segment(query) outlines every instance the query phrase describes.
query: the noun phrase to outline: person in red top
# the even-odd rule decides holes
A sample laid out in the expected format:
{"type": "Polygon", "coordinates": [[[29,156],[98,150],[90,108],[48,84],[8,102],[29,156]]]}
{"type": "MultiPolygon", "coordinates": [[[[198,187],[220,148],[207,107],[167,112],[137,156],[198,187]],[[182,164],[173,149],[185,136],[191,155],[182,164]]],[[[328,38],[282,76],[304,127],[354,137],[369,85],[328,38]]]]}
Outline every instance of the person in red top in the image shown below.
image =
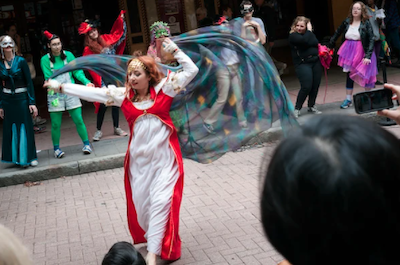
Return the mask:
{"type": "MultiPolygon", "coordinates": [[[[85,36],[83,56],[103,53],[104,54],[115,54],[120,55],[124,52],[126,41],[126,24],[124,18],[125,11],[121,11],[112,28],[110,34],[104,34],[100,35],[95,22],[88,20],[82,22],[78,30],[79,34],[85,36]]],[[[99,141],[102,136],[101,128],[103,123],[105,114],[107,107],[103,104],[95,102],[95,113],[97,113],[97,130],[93,137],[93,141],[99,141]]],[[[119,108],[113,105],[112,110],[112,116],[114,128],[114,134],[122,136],[127,136],[126,132],[119,128],[119,108]]],[[[106,86],[101,77],[101,76],[92,71],[88,71],[92,77],[95,87],[102,87],[106,86]]]]}
{"type": "Polygon", "coordinates": [[[174,57],[182,67],[182,71],[176,72],[169,71],[165,77],[153,58],[149,56],[141,56],[131,59],[128,63],[125,87],[119,87],[111,86],[99,88],[92,88],[75,84],[61,84],[55,80],[46,81],[43,86],[55,91],[76,96],[88,101],[96,101],[120,107],[129,125],[131,134],[124,164],[125,174],[125,187],[127,203],[128,225],[135,245],[136,244],[147,242],[148,253],[146,259],[147,265],[155,265],[157,255],[162,259],[172,261],[181,257],[181,241],[179,235],[179,215],[182,198],[184,175],[183,161],[176,128],[173,123],[170,114],[171,105],[175,96],[190,83],[199,70],[194,62],[167,37],[162,45],[164,51],[174,57]]]}

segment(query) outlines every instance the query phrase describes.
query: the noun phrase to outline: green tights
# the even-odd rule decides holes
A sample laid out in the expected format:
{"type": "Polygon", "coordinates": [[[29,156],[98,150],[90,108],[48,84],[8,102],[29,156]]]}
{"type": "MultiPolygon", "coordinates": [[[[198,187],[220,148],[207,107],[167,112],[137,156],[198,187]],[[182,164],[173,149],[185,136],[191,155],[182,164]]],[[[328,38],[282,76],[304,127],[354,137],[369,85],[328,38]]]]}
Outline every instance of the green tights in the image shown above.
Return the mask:
{"type": "MultiPolygon", "coordinates": [[[[88,135],[87,130],[82,117],[82,112],[81,107],[79,107],[74,109],[68,110],[68,111],[72,119],[76,126],[77,131],[84,144],[88,143],[88,135]]],[[[51,133],[52,137],[53,145],[58,147],[59,145],[61,133],[61,125],[63,112],[61,111],[59,112],[50,112],[51,124],[52,128],[51,133]]]]}

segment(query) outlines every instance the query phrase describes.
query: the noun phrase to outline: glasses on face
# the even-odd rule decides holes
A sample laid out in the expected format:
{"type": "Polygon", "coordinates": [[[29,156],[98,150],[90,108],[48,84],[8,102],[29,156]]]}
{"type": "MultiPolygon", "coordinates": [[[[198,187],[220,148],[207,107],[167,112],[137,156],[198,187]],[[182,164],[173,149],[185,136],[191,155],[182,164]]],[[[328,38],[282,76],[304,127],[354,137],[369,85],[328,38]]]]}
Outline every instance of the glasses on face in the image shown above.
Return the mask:
{"type": "Polygon", "coordinates": [[[196,14],[197,17],[202,15],[200,14],[196,14]]]}

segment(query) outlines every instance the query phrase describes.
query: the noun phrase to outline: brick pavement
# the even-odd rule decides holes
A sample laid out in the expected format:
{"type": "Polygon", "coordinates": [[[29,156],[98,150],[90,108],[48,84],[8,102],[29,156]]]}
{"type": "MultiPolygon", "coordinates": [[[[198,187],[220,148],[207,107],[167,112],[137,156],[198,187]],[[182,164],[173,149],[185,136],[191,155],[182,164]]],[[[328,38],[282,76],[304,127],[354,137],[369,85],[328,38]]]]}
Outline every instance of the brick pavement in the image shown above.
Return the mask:
{"type": "MultiPolygon", "coordinates": [[[[0,222],[11,229],[31,251],[35,265],[89,265],[100,264],[104,255],[116,241],[131,241],[127,226],[125,197],[123,183],[123,168],[109,170],[46,181],[41,185],[29,187],[19,185],[0,188],[0,222]]],[[[182,240],[182,258],[173,264],[253,264],[274,265],[283,259],[265,239],[260,222],[259,206],[260,166],[264,156],[269,157],[276,146],[276,143],[270,143],[261,148],[227,154],[213,163],[205,165],[185,159],[185,184],[181,215],[180,233],[182,240]]],[[[138,245],[140,252],[145,253],[145,245],[138,245]]]]}

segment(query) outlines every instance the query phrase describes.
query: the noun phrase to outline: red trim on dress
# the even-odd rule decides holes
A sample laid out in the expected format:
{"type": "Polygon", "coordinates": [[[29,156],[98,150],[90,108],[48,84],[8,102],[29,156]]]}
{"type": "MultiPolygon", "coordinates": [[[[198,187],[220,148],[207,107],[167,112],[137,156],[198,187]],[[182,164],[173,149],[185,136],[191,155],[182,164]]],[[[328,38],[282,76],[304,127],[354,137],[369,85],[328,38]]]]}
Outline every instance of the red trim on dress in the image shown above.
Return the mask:
{"type": "MultiPolygon", "coordinates": [[[[170,127],[171,131],[169,139],[169,144],[175,154],[175,158],[178,165],[179,177],[175,185],[171,199],[171,208],[162,245],[161,258],[165,260],[175,260],[180,258],[181,254],[181,241],[179,235],[179,217],[180,207],[182,199],[184,178],[184,171],[181,151],[176,130],[169,113],[173,98],[165,94],[161,89],[155,98],[153,106],[145,110],[140,110],[135,107],[131,101],[125,98],[121,108],[129,124],[131,134],[124,165],[125,173],[125,188],[127,200],[127,209],[129,229],[135,244],[146,242],[144,236],[145,232],[140,226],[137,220],[137,215],[132,197],[132,194],[129,177],[130,155],[130,145],[133,135],[135,122],[137,118],[145,114],[150,114],[156,116],[165,124],[170,127]]],[[[154,87],[150,88],[151,93],[155,93],[154,87]]]]}

